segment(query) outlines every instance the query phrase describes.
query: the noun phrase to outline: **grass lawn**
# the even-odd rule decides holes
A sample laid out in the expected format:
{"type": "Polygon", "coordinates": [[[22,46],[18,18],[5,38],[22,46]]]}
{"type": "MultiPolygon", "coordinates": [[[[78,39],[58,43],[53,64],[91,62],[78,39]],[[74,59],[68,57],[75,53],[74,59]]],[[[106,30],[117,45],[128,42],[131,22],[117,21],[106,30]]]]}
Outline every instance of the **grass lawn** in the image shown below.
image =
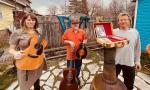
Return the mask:
{"type": "Polygon", "coordinates": [[[8,65],[0,65],[1,69],[0,68],[1,73],[3,70],[3,74],[1,75],[0,76],[0,90],[5,90],[11,83],[17,79],[16,70],[15,70],[11,68],[9,68],[9,69],[5,67],[8,65]],[[5,70],[5,71],[4,72],[4,70],[5,70]]]}
{"type": "MultiPolygon", "coordinates": [[[[142,72],[146,74],[150,75],[150,71],[148,71],[144,66],[145,65],[149,64],[150,65],[150,58],[149,58],[147,53],[142,53],[141,58],[142,69],[141,73],[142,72]]],[[[150,66],[149,66],[149,70],[150,70],[150,66]]]]}

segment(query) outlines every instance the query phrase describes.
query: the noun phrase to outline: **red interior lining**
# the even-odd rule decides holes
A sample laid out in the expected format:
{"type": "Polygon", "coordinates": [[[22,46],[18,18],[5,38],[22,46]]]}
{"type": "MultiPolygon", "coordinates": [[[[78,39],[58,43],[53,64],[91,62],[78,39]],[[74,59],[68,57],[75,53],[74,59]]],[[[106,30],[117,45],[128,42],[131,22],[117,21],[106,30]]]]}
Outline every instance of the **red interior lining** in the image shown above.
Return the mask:
{"type": "Polygon", "coordinates": [[[125,38],[119,37],[123,39],[118,39],[111,37],[112,35],[112,26],[110,22],[97,22],[99,23],[94,23],[94,27],[95,29],[96,25],[103,25],[104,26],[105,32],[109,39],[113,42],[121,41],[124,40],[128,40],[125,38]]]}
{"type": "Polygon", "coordinates": [[[122,41],[122,40],[111,38],[107,38],[113,42],[122,41]]]}
{"type": "Polygon", "coordinates": [[[127,38],[126,38],[121,37],[117,36],[114,37],[118,37],[121,39],[114,38],[111,36],[113,35],[109,36],[108,35],[108,39],[109,39],[113,42],[122,41],[123,40],[127,40],[127,38]]]}

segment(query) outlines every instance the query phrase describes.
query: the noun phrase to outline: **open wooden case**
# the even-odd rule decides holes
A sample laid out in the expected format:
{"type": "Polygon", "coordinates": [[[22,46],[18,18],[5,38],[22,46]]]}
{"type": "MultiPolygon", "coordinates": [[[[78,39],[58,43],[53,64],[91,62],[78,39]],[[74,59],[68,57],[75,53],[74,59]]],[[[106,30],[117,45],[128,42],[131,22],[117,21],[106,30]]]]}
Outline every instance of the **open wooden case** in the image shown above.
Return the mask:
{"type": "Polygon", "coordinates": [[[108,22],[96,22],[98,23],[94,23],[94,30],[96,38],[97,43],[98,43],[104,47],[106,48],[121,47],[129,43],[129,40],[128,39],[124,37],[118,36],[113,35],[112,28],[112,23],[108,22]]]}

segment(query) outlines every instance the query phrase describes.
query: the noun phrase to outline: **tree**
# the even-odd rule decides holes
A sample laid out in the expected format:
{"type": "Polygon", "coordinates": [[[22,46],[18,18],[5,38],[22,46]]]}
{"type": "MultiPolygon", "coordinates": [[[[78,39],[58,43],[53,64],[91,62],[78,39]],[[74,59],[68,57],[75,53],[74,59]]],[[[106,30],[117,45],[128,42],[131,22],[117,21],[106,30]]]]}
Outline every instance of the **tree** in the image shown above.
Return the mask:
{"type": "MultiPolygon", "coordinates": [[[[113,19],[114,23],[114,27],[118,26],[117,25],[117,17],[120,12],[124,12],[125,11],[129,13],[131,15],[132,21],[134,20],[135,8],[135,3],[133,3],[128,0],[112,0],[112,2],[110,4],[109,9],[110,15],[113,19]]],[[[131,22],[132,24],[133,26],[133,22],[131,22]]]]}
{"type": "Polygon", "coordinates": [[[118,26],[117,25],[117,17],[119,13],[125,10],[124,1],[125,0],[120,1],[116,0],[112,0],[111,4],[110,2],[109,10],[112,20],[113,18],[114,23],[114,27],[118,26]]]}
{"type": "Polygon", "coordinates": [[[48,11],[50,16],[51,15],[56,15],[58,8],[56,5],[52,5],[54,6],[49,6],[48,11]]]}
{"type": "Polygon", "coordinates": [[[69,10],[67,5],[65,6],[66,5],[61,5],[59,9],[59,11],[61,11],[60,15],[61,14],[65,15],[69,14],[69,10]]]}
{"type": "Polygon", "coordinates": [[[88,0],[69,0],[69,4],[70,4],[68,8],[69,8],[70,13],[75,14],[79,13],[83,14],[88,15],[87,1],[88,0]]]}
{"type": "Polygon", "coordinates": [[[99,13],[101,12],[96,10],[101,10],[100,7],[101,9],[100,2],[102,0],[88,0],[88,6],[89,4],[88,9],[89,16],[94,16],[96,12],[100,12],[99,13]]]}
{"type": "Polygon", "coordinates": [[[132,27],[134,23],[135,12],[135,8],[136,4],[131,2],[131,3],[128,4],[127,9],[127,10],[130,15],[132,20],[131,25],[132,27]]]}

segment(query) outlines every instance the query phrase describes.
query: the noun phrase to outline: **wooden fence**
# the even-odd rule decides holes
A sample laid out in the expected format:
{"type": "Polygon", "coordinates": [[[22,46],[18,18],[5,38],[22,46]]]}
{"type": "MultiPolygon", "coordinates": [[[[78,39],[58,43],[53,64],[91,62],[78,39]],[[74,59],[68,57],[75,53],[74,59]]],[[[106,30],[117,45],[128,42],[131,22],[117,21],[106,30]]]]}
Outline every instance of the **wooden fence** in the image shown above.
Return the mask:
{"type": "MultiPolygon", "coordinates": [[[[50,48],[48,49],[53,48],[62,47],[63,45],[61,41],[62,41],[62,36],[64,32],[63,31],[59,22],[57,21],[55,22],[45,22],[39,23],[39,28],[42,28],[40,29],[45,28],[46,30],[46,37],[48,41],[48,47],[46,48],[50,48]]],[[[0,30],[0,46],[3,46],[3,43],[7,43],[8,45],[9,37],[10,36],[7,32],[7,30],[0,30]]],[[[88,28],[83,30],[86,30],[88,38],[88,42],[93,41],[94,39],[94,33],[93,26],[93,22],[89,22],[91,23],[88,23],[88,28]]]]}
{"type": "MultiPolygon", "coordinates": [[[[40,28],[45,28],[46,30],[46,37],[48,41],[48,48],[55,48],[63,46],[62,41],[61,43],[62,39],[62,36],[64,32],[63,31],[60,24],[58,23],[60,22],[43,22],[45,23],[40,23],[40,28]]],[[[90,42],[94,40],[95,39],[94,35],[93,24],[91,21],[89,24],[88,22],[88,28],[87,29],[83,29],[87,32],[88,39],[88,42],[90,42]]]]}

